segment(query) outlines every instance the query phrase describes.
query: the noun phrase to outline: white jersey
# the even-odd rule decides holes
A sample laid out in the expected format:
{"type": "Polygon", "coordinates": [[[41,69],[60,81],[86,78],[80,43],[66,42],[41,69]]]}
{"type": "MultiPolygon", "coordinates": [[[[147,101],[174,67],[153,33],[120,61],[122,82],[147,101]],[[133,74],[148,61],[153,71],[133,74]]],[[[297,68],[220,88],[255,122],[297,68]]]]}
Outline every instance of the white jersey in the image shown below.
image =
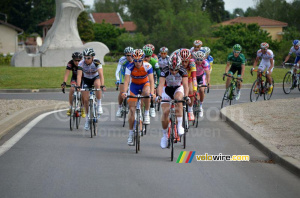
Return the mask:
{"type": "Polygon", "coordinates": [[[86,78],[92,79],[98,76],[99,75],[97,70],[102,68],[102,65],[98,59],[94,58],[93,62],[89,65],[86,64],[84,60],[82,60],[80,61],[78,66],[78,70],[82,70],[83,74],[83,77],[86,78]]]}
{"type": "Polygon", "coordinates": [[[272,51],[273,50],[267,49],[267,52],[264,54],[263,54],[261,49],[260,48],[257,52],[257,57],[263,58],[261,59],[264,60],[269,60],[274,58],[274,55],[272,51]]]}
{"type": "Polygon", "coordinates": [[[169,56],[165,56],[167,57],[163,59],[162,57],[159,58],[158,63],[159,67],[161,70],[165,67],[168,66],[169,56]]]}
{"type": "Polygon", "coordinates": [[[289,55],[292,55],[293,53],[296,54],[297,57],[300,57],[300,46],[297,51],[294,47],[293,45],[290,50],[289,55]]]}

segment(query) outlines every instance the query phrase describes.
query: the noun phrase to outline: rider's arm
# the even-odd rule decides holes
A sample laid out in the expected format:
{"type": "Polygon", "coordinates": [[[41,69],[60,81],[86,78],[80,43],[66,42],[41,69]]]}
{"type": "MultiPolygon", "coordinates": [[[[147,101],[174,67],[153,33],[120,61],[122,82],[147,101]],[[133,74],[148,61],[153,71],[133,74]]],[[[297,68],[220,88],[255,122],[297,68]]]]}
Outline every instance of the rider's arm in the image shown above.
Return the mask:
{"type": "Polygon", "coordinates": [[[70,74],[70,70],[66,69],[63,82],[67,82],[69,74],[70,74]]]}
{"type": "Polygon", "coordinates": [[[122,65],[118,64],[115,75],[116,79],[116,81],[119,81],[120,79],[120,75],[119,74],[121,70],[122,65]]]}
{"type": "Polygon", "coordinates": [[[284,61],[285,64],[289,59],[290,57],[290,54],[288,54],[284,61]]]}
{"type": "Polygon", "coordinates": [[[154,80],[153,73],[149,73],[151,74],[148,74],[148,76],[150,84],[150,94],[153,95],[154,93],[154,80]]]}
{"type": "Polygon", "coordinates": [[[207,85],[211,84],[210,83],[210,70],[208,69],[209,70],[205,70],[206,74],[206,77],[207,85]]]}
{"type": "Polygon", "coordinates": [[[158,96],[162,96],[162,92],[165,82],[165,77],[160,77],[159,86],[157,88],[157,94],[158,96]]]}
{"type": "Polygon", "coordinates": [[[257,56],[253,65],[253,69],[254,68],[256,67],[258,63],[259,57],[257,56]]]}
{"type": "Polygon", "coordinates": [[[227,64],[225,68],[225,73],[228,73],[230,66],[230,62],[227,62],[227,64]]]}
{"type": "Polygon", "coordinates": [[[102,67],[98,69],[98,71],[101,83],[101,87],[102,86],[106,85],[104,83],[104,81],[103,68],[102,67]]]}
{"type": "Polygon", "coordinates": [[[183,77],[182,80],[182,82],[184,90],[184,96],[188,96],[189,91],[188,82],[188,77],[183,77]]]}
{"type": "Polygon", "coordinates": [[[245,64],[242,64],[241,67],[241,78],[243,78],[245,69],[245,64]]]}
{"type": "Polygon", "coordinates": [[[274,59],[272,57],[270,60],[270,65],[271,63],[269,70],[267,71],[271,72],[274,66],[274,59]]]}
{"type": "Polygon", "coordinates": [[[196,71],[192,71],[191,74],[193,87],[193,91],[195,91],[196,93],[197,89],[197,82],[196,71]]]}
{"type": "Polygon", "coordinates": [[[78,69],[77,74],[77,86],[79,87],[81,84],[82,74],[82,70],[78,69]]]}
{"type": "Polygon", "coordinates": [[[124,86],[123,90],[128,90],[128,88],[130,80],[130,75],[126,74],[125,75],[124,82],[124,86]]]}
{"type": "Polygon", "coordinates": [[[155,70],[157,77],[157,82],[155,83],[159,84],[160,73],[161,73],[158,63],[156,63],[155,66],[155,70]]]}

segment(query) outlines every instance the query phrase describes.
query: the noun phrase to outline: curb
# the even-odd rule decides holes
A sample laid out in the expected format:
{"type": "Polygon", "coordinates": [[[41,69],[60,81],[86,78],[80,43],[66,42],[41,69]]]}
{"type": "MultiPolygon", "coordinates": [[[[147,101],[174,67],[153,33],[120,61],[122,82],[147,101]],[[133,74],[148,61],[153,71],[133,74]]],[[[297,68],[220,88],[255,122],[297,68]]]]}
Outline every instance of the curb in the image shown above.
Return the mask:
{"type": "MultiPolygon", "coordinates": [[[[50,88],[48,89],[0,89],[0,93],[30,93],[47,92],[61,92],[61,88],[50,88]]],[[[213,85],[209,88],[212,89],[224,89],[225,91],[225,82],[224,80],[224,84],[220,85],[213,85]]],[[[244,84],[243,83],[242,88],[251,88],[253,84],[244,84]]],[[[116,90],[115,86],[114,88],[107,88],[106,92],[115,92],[116,90]]],[[[275,83],[275,88],[281,87],[282,85],[282,83],[275,83]]],[[[70,89],[66,89],[66,92],[70,91],[68,90],[70,89]]]]}
{"type": "Polygon", "coordinates": [[[221,119],[225,120],[228,124],[244,137],[265,154],[272,160],[281,165],[285,168],[299,177],[300,177],[300,162],[297,160],[287,155],[278,149],[263,138],[256,134],[250,132],[252,130],[246,127],[239,121],[233,121],[230,117],[226,115],[226,107],[222,109],[221,108],[220,115],[221,119]]]}
{"type": "Polygon", "coordinates": [[[7,117],[0,121],[0,139],[5,135],[11,130],[22,123],[41,113],[50,111],[54,110],[63,109],[68,107],[67,103],[63,102],[62,103],[58,103],[53,105],[42,106],[31,108],[27,108],[19,111],[7,117]]]}

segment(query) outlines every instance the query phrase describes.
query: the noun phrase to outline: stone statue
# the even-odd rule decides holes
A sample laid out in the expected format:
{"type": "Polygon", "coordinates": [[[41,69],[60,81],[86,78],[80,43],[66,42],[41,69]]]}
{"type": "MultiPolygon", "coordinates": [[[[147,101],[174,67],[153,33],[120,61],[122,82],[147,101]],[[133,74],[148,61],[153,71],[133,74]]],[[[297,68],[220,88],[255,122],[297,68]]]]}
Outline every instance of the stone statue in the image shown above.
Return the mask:
{"type": "Polygon", "coordinates": [[[27,54],[25,50],[17,53],[13,56],[12,61],[12,65],[19,67],[26,66],[42,67],[61,66],[65,66],[71,58],[71,54],[76,51],[82,52],[84,48],[94,48],[96,53],[96,57],[103,63],[104,57],[109,51],[106,45],[100,42],[91,42],[84,45],[83,44],[79,36],[77,25],[77,19],[80,13],[84,11],[84,7],[79,0],[56,0],[56,13],[55,20],[45,39],[43,44],[40,48],[38,54],[27,54]]]}

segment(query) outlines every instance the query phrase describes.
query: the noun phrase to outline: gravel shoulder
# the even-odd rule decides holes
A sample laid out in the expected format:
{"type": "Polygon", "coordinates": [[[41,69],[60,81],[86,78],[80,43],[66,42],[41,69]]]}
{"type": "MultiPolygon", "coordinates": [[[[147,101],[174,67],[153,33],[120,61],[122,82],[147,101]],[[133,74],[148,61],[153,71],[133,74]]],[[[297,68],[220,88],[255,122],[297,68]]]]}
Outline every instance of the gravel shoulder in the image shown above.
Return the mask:
{"type": "Polygon", "coordinates": [[[230,118],[233,122],[237,122],[242,123],[243,126],[247,128],[250,133],[258,135],[266,141],[281,151],[286,155],[300,161],[300,124],[299,119],[300,113],[299,109],[300,105],[300,98],[295,98],[291,99],[280,99],[276,100],[264,101],[253,103],[246,103],[238,105],[231,106],[226,109],[226,116],[230,118]]]}

